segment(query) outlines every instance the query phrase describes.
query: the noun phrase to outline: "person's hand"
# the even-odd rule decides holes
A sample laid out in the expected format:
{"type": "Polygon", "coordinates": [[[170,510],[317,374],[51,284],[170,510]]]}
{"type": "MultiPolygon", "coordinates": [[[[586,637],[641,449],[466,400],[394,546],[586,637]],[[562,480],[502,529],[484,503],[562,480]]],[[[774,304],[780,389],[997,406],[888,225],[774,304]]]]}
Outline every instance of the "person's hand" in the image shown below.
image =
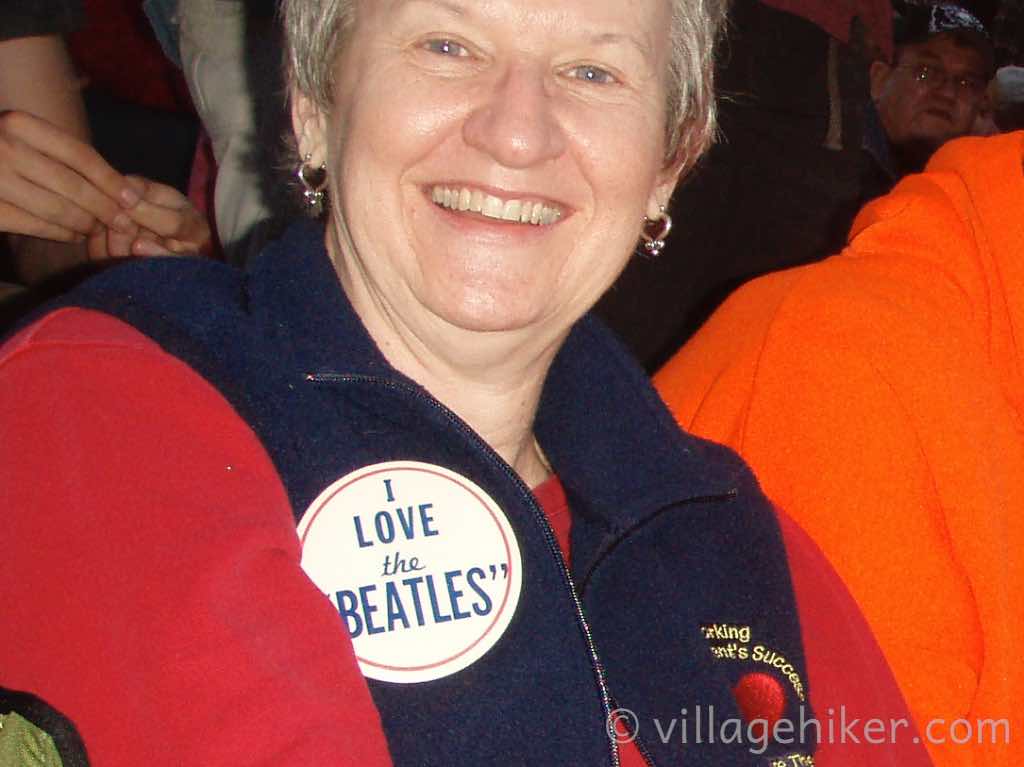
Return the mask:
{"type": "Polygon", "coordinates": [[[129,189],[126,178],[112,168],[93,148],[45,120],[24,112],[10,111],[0,114],[0,231],[65,242],[81,241],[102,227],[126,235],[136,236],[138,225],[123,211],[121,194],[129,189]]]}
{"type": "Polygon", "coordinates": [[[89,257],[94,260],[108,257],[125,255],[148,256],[179,254],[193,254],[206,251],[210,244],[211,232],[207,220],[184,195],[172,187],[137,176],[127,176],[125,189],[119,194],[119,202],[124,208],[123,213],[131,219],[134,229],[100,227],[89,236],[89,257]]]}
{"type": "Polygon", "coordinates": [[[90,146],[44,120],[24,112],[10,111],[0,115],[0,230],[60,242],[87,242],[86,254],[92,260],[133,255],[145,256],[200,252],[208,247],[211,237],[208,222],[181,193],[171,187],[140,177],[126,177],[117,172],[90,146]]]}

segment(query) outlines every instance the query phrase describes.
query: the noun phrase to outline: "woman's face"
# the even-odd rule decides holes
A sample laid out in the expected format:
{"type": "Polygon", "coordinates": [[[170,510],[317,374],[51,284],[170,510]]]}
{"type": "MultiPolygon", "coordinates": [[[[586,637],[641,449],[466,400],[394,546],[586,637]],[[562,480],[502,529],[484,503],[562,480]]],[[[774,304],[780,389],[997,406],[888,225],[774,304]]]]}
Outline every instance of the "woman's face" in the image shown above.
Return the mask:
{"type": "Polygon", "coordinates": [[[333,106],[325,116],[300,97],[294,108],[302,152],[313,151],[313,162],[326,161],[332,183],[330,247],[349,295],[363,318],[368,311],[412,328],[439,323],[479,332],[544,327],[562,332],[595,302],[620,272],[635,246],[644,214],[654,216],[674,186],[675,172],[663,167],[670,14],[668,0],[362,0],[347,45],[337,61],[333,106]]]}

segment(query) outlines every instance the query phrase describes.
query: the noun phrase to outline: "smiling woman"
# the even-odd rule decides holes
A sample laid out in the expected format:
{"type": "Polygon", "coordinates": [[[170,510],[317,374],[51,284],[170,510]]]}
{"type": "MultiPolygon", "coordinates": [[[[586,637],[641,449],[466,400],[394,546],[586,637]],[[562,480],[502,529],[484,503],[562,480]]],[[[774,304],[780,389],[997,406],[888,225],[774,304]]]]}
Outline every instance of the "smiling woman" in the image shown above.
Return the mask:
{"type": "Polygon", "coordinates": [[[294,227],[241,274],[209,262],[158,260],[114,270],[82,288],[0,349],[0,401],[17,403],[0,442],[0,486],[11,489],[0,578],[20,595],[0,639],[4,685],[38,694],[74,721],[98,764],[599,764],[752,763],[769,756],[806,759],[810,744],[716,739],[691,757],[693,739],[659,739],[648,725],[697,704],[732,722],[797,714],[806,703],[806,671],[787,558],[776,519],[749,472],[731,452],[681,433],[640,370],[587,312],[643,239],[662,239],[670,226],[662,211],[678,179],[704,150],[713,128],[711,51],[725,4],[716,0],[286,0],[284,4],[296,161],[308,204],[324,214],[294,227]],[[748,647],[709,646],[711,625],[725,626],[785,662],[783,670],[752,658],[748,647]],[[64,600],[77,595],[64,616],[72,647],[35,619],[38,599],[64,600]],[[639,717],[623,732],[613,707],[620,702],[639,717]]]}
{"type": "MultiPolygon", "coordinates": [[[[614,280],[635,246],[645,214],[654,219],[675,185],[678,165],[664,166],[664,96],[668,72],[668,4],[649,2],[631,8],[615,2],[585,7],[570,3],[472,3],[464,5],[417,0],[361,6],[346,44],[337,54],[329,107],[296,90],[293,110],[300,155],[327,166],[331,201],[327,246],[351,302],[374,338],[392,352],[388,360],[435,392],[460,374],[470,348],[473,364],[504,380],[529,381],[538,390],[553,354],[571,325],[614,280]],[[433,199],[448,190],[448,203],[433,199]],[[436,387],[424,380],[440,376],[436,387]],[[520,221],[525,206],[530,221],[520,221]]],[[[487,402],[467,402],[455,410],[473,407],[505,419],[508,412],[487,402]]],[[[522,454],[540,472],[535,450],[522,454]]]]}

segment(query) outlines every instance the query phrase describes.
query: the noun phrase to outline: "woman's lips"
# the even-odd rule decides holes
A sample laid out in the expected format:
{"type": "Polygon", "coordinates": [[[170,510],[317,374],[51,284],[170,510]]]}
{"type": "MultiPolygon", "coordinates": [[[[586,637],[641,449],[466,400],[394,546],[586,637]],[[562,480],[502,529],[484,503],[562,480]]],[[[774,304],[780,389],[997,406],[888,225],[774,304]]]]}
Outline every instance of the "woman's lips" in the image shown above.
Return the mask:
{"type": "Polygon", "coordinates": [[[430,189],[430,197],[434,203],[449,210],[476,213],[491,219],[540,226],[552,225],[563,217],[563,210],[552,203],[536,200],[513,198],[503,198],[476,188],[461,186],[433,185],[430,189]]]}

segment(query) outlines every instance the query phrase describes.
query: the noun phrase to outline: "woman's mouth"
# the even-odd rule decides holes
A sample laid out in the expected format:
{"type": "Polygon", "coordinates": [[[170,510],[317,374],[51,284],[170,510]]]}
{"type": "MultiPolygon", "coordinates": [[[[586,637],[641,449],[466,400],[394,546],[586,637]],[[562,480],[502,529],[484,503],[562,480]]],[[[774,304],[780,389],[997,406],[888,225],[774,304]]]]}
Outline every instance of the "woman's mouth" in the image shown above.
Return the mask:
{"type": "Polygon", "coordinates": [[[542,226],[551,225],[560,220],[563,214],[559,208],[548,203],[525,199],[504,199],[478,189],[433,185],[430,190],[431,198],[435,204],[453,211],[477,213],[485,217],[497,220],[542,226]]]}

